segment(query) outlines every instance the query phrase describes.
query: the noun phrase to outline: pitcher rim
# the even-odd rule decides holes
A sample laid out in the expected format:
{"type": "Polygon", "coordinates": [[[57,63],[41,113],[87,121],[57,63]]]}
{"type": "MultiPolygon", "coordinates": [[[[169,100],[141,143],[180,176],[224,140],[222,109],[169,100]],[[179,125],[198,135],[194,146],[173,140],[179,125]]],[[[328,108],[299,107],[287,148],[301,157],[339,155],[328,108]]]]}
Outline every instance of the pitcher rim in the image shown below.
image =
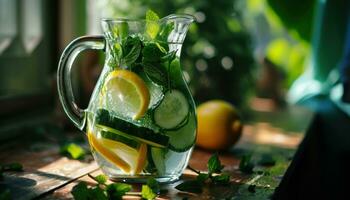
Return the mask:
{"type": "MultiPolygon", "coordinates": [[[[197,21],[195,17],[193,15],[189,14],[173,14],[169,15],[156,21],[157,22],[159,22],[171,20],[177,19],[175,20],[181,19],[185,19],[189,21],[189,23],[196,21],[197,21]]],[[[155,22],[155,21],[143,19],[136,19],[120,17],[116,17],[118,18],[102,18],[101,21],[104,22],[108,23],[109,22],[155,22]]]]}

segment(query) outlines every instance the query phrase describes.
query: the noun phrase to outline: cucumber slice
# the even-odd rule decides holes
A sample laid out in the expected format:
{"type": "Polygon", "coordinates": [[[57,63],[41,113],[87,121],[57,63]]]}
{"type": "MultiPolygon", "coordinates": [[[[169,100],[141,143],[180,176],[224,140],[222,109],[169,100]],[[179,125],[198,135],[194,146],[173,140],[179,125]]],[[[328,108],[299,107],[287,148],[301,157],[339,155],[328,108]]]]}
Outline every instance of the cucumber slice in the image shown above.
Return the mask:
{"type": "Polygon", "coordinates": [[[164,95],[164,97],[162,101],[159,106],[155,109],[154,114],[154,120],[157,125],[166,130],[173,129],[183,122],[188,114],[189,112],[189,105],[186,98],[184,94],[178,90],[168,90],[164,95]]]}
{"type": "Polygon", "coordinates": [[[131,123],[110,115],[108,111],[104,109],[99,109],[96,113],[96,127],[100,128],[100,129],[127,137],[131,139],[135,139],[139,141],[144,142],[153,146],[165,148],[167,146],[169,141],[169,137],[155,132],[149,128],[141,127],[131,123]]]}
{"type": "Polygon", "coordinates": [[[140,143],[136,141],[129,138],[123,136],[119,134],[116,134],[111,132],[105,131],[101,131],[100,133],[102,137],[107,139],[112,140],[123,143],[124,144],[132,148],[137,149],[140,145],[140,143]]]}
{"type": "Polygon", "coordinates": [[[196,116],[191,112],[188,116],[188,121],[186,125],[181,128],[177,130],[173,130],[165,131],[165,135],[169,136],[169,149],[170,149],[176,152],[184,152],[190,149],[194,145],[196,138],[196,116]]]}
{"type": "Polygon", "coordinates": [[[164,175],[166,170],[165,163],[165,153],[164,149],[156,148],[157,147],[152,147],[151,150],[152,159],[155,166],[158,172],[159,177],[160,176],[164,175]]]}

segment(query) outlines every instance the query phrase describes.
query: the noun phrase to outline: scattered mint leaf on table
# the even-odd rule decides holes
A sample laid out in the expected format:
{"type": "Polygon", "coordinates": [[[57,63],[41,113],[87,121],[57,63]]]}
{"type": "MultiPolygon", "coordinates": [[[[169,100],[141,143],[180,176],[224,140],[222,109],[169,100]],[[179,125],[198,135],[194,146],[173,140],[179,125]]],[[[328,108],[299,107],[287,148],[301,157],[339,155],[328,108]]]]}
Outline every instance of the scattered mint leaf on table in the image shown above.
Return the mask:
{"type": "Polygon", "coordinates": [[[147,181],[147,185],[151,188],[154,193],[159,194],[160,192],[160,186],[158,182],[153,178],[149,178],[147,181]]]}
{"type": "Polygon", "coordinates": [[[82,159],[85,155],[86,153],[84,149],[80,146],[74,143],[69,143],[69,144],[62,146],[60,150],[61,154],[67,155],[68,156],[73,159],[82,159]]]}
{"type": "Polygon", "coordinates": [[[142,188],[141,195],[143,199],[152,200],[156,198],[157,196],[157,194],[153,192],[153,190],[147,185],[142,185],[142,188]]]}
{"type": "Polygon", "coordinates": [[[95,177],[94,178],[95,181],[99,184],[105,184],[106,183],[108,178],[107,177],[106,175],[102,174],[99,175],[95,177]]]}
{"type": "Polygon", "coordinates": [[[276,161],[271,154],[264,153],[266,154],[261,155],[261,157],[257,163],[258,165],[265,166],[274,166],[276,163],[276,161]]]}
{"type": "Polygon", "coordinates": [[[175,188],[181,191],[184,191],[194,193],[201,193],[202,191],[203,183],[197,180],[188,180],[190,181],[185,181],[176,186],[175,188]]]}
{"type": "Polygon", "coordinates": [[[113,183],[108,185],[107,185],[106,189],[109,199],[122,199],[122,195],[123,196],[128,192],[131,190],[131,185],[124,183],[113,183]]]}
{"type": "Polygon", "coordinates": [[[213,176],[211,179],[213,183],[218,184],[225,185],[229,183],[230,181],[230,175],[226,174],[220,174],[222,175],[213,176]]]}
{"type": "MultiPolygon", "coordinates": [[[[121,200],[127,193],[131,191],[132,187],[130,184],[122,183],[115,183],[107,184],[107,177],[101,174],[95,177],[90,174],[87,175],[98,184],[94,186],[88,186],[86,182],[81,182],[74,186],[71,192],[75,200],[121,200]]],[[[150,200],[155,199],[160,192],[160,187],[158,182],[153,178],[149,178],[146,185],[142,185],[142,190],[140,196],[145,199],[150,200]]]]}
{"type": "Polygon", "coordinates": [[[209,175],[210,174],[204,173],[199,173],[197,177],[196,176],[196,180],[197,180],[202,183],[204,183],[207,179],[208,181],[209,175]]]}
{"type": "Polygon", "coordinates": [[[249,174],[253,173],[254,164],[253,163],[251,160],[251,155],[244,155],[241,160],[239,166],[239,170],[242,172],[249,174]]]}
{"type": "Polygon", "coordinates": [[[87,200],[89,197],[89,190],[87,186],[86,182],[79,182],[78,184],[74,186],[71,192],[71,193],[73,196],[75,200],[87,200]]]}
{"type": "Polygon", "coordinates": [[[221,171],[224,167],[221,163],[218,157],[218,154],[216,153],[212,155],[209,160],[207,165],[209,174],[216,173],[221,173],[221,171]]]}
{"type": "Polygon", "coordinates": [[[212,175],[215,173],[221,173],[221,171],[224,167],[221,163],[220,161],[217,153],[216,153],[212,155],[208,161],[207,165],[208,169],[208,173],[203,173],[189,166],[187,167],[196,173],[198,174],[195,180],[192,180],[183,182],[175,187],[177,189],[183,191],[196,193],[200,193],[202,192],[202,188],[207,180],[210,180],[212,183],[225,185],[229,184],[230,180],[230,175],[225,173],[224,173],[217,175],[212,175]]]}
{"type": "Polygon", "coordinates": [[[11,163],[7,164],[4,164],[0,165],[0,169],[1,173],[3,171],[23,171],[23,167],[22,164],[18,163],[11,163]]]}

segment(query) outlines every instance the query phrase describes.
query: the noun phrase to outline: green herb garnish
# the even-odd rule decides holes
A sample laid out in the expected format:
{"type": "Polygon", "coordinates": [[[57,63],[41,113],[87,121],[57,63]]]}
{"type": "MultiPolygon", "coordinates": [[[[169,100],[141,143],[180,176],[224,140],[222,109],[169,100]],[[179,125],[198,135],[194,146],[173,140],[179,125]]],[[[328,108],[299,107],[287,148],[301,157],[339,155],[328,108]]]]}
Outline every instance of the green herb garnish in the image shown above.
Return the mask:
{"type": "Polygon", "coordinates": [[[146,31],[150,38],[154,39],[157,35],[159,31],[160,28],[158,23],[159,17],[156,13],[151,10],[148,10],[146,13],[146,31]]]}
{"type": "Polygon", "coordinates": [[[249,174],[253,173],[254,164],[253,163],[251,160],[251,155],[244,155],[241,160],[239,166],[239,170],[242,172],[249,174]]]}
{"type": "Polygon", "coordinates": [[[84,158],[84,157],[86,153],[84,149],[80,146],[74,143],[70,143],[63,146],[62,146],[60,150],[61,154],[65,155],[73,159],[80,159],[84,158]]]}
{"type": "Polygon", "coordinates": [[[71,192],[75,200],[111,200],[111,199],[115,200],[119,200],[123,198],[123,196],[127,194],[132,195],[136,195],[140,196],[144,199],[151,200],[155,199],[160,192],[160,187],[157,181],[153,178],[149,178],[146,185],[142,185],[142,189],[141,193],[137,192],[130,192],[132,188],[131,184],[121,183],[115,183],[107,184],[107,177],[101,174],[95,177],[89,174],[87,175],[97,183],[95,186],[88,186],[86,182],[81,182],[74,186],[71,192]]]}
{"type": "Polygon", "coordinates": [[[112,57],[108,60],[108,64],[113,68],[121,67],[122,68],[137,71],[140,65],[148,78],[154,83],[167,89],[171,89],[170,74],[170,64],[176,57],[176,51],[169,52],[169,48],[167,39],[169,35],[174,28],[174,23],[162,24],[160,26],[158,14],[150,10],[146,14],[146,28],[145,32],[146,36],[145,38],[141,35],[132,34],[128,36],[129,30],[127,22],[119,24],[112,28],[112,37],[118,38],[110,47],[112,57]]]}
{"type": "Polygon", "coordinates": [[[189,166],[188,168],[198,174],[195,180],[193,180],[185,181],[175,187],[177,189],[183,191],[195,193],[200,193],[202,192],[202,188],[209,179],[212,183],[225,185],[229,183],[230,181],[230,175],[225,173],[219,174],[215,174],[217,173],[221,173],[221,172],[224,167],[221,163],[218,157],[218,153],[216,153],[212,155],[208,161],[207,165],[208,169],[208,173],[204,173],[194,169],[189,166]]]}
{"type": "Polygon", "coordinates": [[[221,171],[224,167],[221,163],[218,157],[218,154],[216,153],[212,155],[209,160],[207,165],[209,174],[216,173],[221,173],[221,171]]]}

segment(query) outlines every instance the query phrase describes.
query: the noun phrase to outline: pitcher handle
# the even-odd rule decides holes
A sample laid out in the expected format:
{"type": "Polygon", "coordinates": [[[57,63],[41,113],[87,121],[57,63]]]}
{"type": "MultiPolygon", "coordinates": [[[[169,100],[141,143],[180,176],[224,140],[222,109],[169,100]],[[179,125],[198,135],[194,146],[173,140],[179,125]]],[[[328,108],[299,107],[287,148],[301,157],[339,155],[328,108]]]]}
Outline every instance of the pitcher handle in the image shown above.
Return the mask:
{"type": "Polygon", "coordinates": [[[65,49],[62,54],[59,62],[57,74],[57,83],[59,98],[65,112],[69,118],[74,124],[77,127],[81,130],[83,130],[85,126],[85,110],[79,108],[74,99],[74,96],[72,88],[71,73],[72,66],[74,61],[78,54],[87,49],[94,50],[105,50],[105,41],[104,36],[100,35],[98,36],[86,36],[80,37],[71,42],[65,49]]]}

